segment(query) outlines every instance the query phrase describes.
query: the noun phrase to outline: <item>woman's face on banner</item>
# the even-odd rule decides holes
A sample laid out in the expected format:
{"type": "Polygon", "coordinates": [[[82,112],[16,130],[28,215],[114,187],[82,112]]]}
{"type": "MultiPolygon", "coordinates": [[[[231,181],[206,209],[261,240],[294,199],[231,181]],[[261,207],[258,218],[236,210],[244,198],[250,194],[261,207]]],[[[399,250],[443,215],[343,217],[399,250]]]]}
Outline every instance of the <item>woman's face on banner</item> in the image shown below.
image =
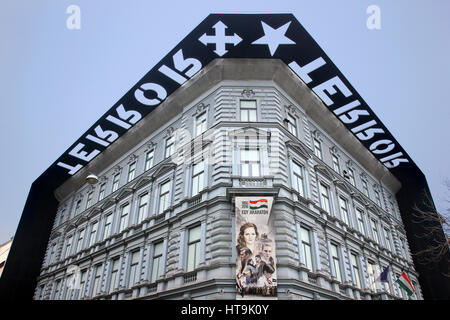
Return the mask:
{"type": "Polygon", "coordinates": [[[247,246],[249,244],[253,244],[255,241],[256,237],[256,233],[254,228],[253,227],[249,227],[244,230],[244,238],[246,242],[247,246]]]}

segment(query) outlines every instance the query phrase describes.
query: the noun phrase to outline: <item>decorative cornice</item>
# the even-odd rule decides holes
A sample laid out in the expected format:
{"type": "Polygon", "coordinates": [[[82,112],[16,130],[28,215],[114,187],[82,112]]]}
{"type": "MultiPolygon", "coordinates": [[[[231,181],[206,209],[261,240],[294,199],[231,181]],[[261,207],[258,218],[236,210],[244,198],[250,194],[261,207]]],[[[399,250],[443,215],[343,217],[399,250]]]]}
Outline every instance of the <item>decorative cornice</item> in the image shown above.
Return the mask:
{"type": "Polygon", "coordinates": [[[253,98],[255,94],[253,90],[251,89],[244,89],[241,94],[241,95],[246,97],[247,98],[253,98]]]}

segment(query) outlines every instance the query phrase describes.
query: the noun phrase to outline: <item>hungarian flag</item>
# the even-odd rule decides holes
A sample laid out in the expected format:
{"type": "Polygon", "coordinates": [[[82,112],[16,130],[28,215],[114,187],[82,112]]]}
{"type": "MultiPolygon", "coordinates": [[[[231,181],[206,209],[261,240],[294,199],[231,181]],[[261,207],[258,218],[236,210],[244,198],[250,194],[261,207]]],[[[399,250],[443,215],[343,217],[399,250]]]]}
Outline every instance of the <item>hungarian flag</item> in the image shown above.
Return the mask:
{"type": "Polygon", "coordinates": [[[258,199],[260,200],[250,201],[249,200],[250,204],[250,209],[255,210],[255,209],[268,208],[267,203],[268,202],[267,199],[258,199]]]}
{"type": "Polygon", "coordinates": [[[414,288],[412,284],[409,280],[404,271],[402,274],[396,282],[406,291],[410,297],[415,291],[414,288]]]}

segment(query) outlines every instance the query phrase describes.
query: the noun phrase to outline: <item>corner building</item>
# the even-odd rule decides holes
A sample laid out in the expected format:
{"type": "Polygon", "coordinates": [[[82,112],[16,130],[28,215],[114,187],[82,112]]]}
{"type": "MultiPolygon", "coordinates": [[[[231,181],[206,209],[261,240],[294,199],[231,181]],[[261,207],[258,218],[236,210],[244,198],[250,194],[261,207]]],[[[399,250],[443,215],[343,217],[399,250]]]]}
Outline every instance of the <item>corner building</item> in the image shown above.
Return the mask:
{"type": "Polygon", "coordinates": [[[277,257],[277,299],[353,299],[372,300],[423,299],[395,195],[402,186],[396,177],[372,155],[285,63],[276,59],[215,59],[168,97],[162,104],[114,142],[107,150],[92,160],[89,166],[54,190],[59,203],[34,295],[36,300],[59,299],[236,299],[236,242],[234,200],[236,196],[274,196],[273,216],[277,257]],[[417,291],[410,297],[395,282],[404,270],[417,291]],[[375,281],[385,266],[389,266],[388,283],[375,281]],[[98,183],[89,186],[84,179],[90,172],[100,177],[98,183]]]}

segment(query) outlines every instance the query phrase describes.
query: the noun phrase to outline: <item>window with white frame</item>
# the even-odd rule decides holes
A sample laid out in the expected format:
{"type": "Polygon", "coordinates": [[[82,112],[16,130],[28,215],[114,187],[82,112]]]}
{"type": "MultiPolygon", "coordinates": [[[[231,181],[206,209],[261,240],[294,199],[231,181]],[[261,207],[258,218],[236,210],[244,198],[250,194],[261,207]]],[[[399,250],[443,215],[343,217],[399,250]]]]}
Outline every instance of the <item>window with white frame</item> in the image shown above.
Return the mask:
{"type": "Polygon", "coordinates": [[[368,262],[368,266],[369,284],[371,289],[376,292],[375,274],[374,262],[373,264],[373,262],[369,260],[368,262]]]}
{"type": "Polygon", "coordinates": [[[47,263],[48,265],[53,263],[56,251],[57,245],[55,242],[54,244],[52,244],[50,249],[49,252],[48,261],[47,263]]]}
{"type": "Polygon", "coordinates": [[[373,239],[376,243],[379,243],[379,240],[377,227],[377,223],[374,219],[370,219],[371,223],[371,224],[373,239]]]}
{"type": "Polygon", "coordinates": [[[322,159],[322,148],[321,143],[318,139],[314,138],[313,142],[314,146],[314,154],[320,159],[322,159]]]}
{"type": "Polygon", "coordinates": [[[357,208],[356,211],[356,215],[358,227],[358,230],[364,235],[365,235],[364,224],[363,215],[363,211],[361,209],[357,208]]]}
{"type": "Polygon", "coordinates": [[[160,186],[159,206],[158,214],[160,214],[162,213],[170,207],[170,181],[167,181],[160,186]]]}
{"type": "Polygon", "coordinates": [[[342,282],[341,272],[340,263],[340,257],[337,244],[331,243],[330,246],[330,251],[332,261],[334,268],[335,275],[336,279],[340,282],[342,282]]]}
{"type": "Polygon", "coordinates": [[[374,190],[375,197],[377,205],[380,207],[382,207],[382,205],[379,192],[376,190],[374,190]]]}
{"type": "Polygon", "coordinates": [[[361,288],[361,281],[359,268],[357,260],[357,255],[353,253],[350,254],[352,270],[354,278],[354,282],[358,288],[361,288]]]}
{"type": "Polygon", "coordinates": [[[292,162],[293,168],[293,186],[296,191],[303,197],[305,197],[304,182],[303,174],[304,170],[304,168],[296,163],[297,162],[292,162]]]}
{"type": "Polygon", "coordinates": [[[333,170],[339,174],[340,174],[340,165],[338,157],[336,155],[332,154],[332,158],[333,170]]]}
{"type": "Polygon", "coordinates": [[[119,257],[112,259],[112,264],[111,271],[109,289],[109,293],[113,292],[115,289],[118,283],[119,277],[119,273],[120,259],[119,257]]]}
{"type": "Polygon", "coordinates": [[[347,169],[347,176],[350,183],[354,186],[355,186],[355,182],[354,171],[352,169],[348,168],[347,169]]]}
{"type": "Polygon", "coordinates": [[[297,137],[297,130],[296,119],[289,113],[288,112],[286,117],[287,123],[287,128],[289,132],[293,134],[293,135],[297,137]]]}
{"type": "Polygon", "coordinates": [[[100,186],[99,193],[98,201],[100,201],[104,199],[105,195],[106,187],[106,183],[102,183],[100,186]]]}
{"type": "Polygon", "coordinates": [[[201,225],[188,229],[188,233],[187,256],[187,270],[185,271],[193,271],[198,265],[200,261],[200,256],[201,234],[201,225]]]}
{"type": "Polygon", "coordinates": [[[240,119],[241,121],[252,122],[256,122],[257,120],[257,115],[256,100],[241,100],[240,103],[240,119]]]}
{"type": "Polygon", "coordinates": [[[94,276],[93,287],[92,296],[96,296],[100,291],[101,287],[101,278],[102,266],[103,265],[99,264],[95,266],[94,276]]]}
{"type": "Polygon", "coordinates": [[[120,218],[119,233],[123,231],[124,229],[128,227],[129,215],[130,204],[128,203],[124,205],[123,205],[120,210],[120,218]]]}
{"type": "Polygon", "coordinates": [[[98,221],[95,221],[95,222],[91,224],[91,229],[90,234],[89,245],[87,246],[92,246],[95,242],[96,241],[96,237],[98,229],[98,221]]]}
{"type": "Polygon", "coordinates": [[[83,242],[85,233],[85,229],[84,228],[82,229],[78,232],[78,239],[76,248],[76,252],[79,252],[82,248],[83,250],[83,242]]]}
{"type": "Polygon", "coordinates": [[[329,213],[330,213],[330,195],[328,186],[327,186],[322,183],[319,184],[320,194],[320,198],[321,208],[325,211],[329,213]]]}
{"type": "Polygon", "coordinates": [[[113,180],[112,188],[112,192],[115,192],[119,187],[120,173],[116,173],[118,174],[114,175],[113,180]]]}
{"type": "Polygon", "coordinates": [[[301,248],[304,259],[305,264],[308,269],[312,271],[312,252],[311,239],[310,230],[303,227],[300,227],[301,239],[301,248]]]}
{"type": "Polygon", "coordinates": [[[165,159],[169,157],[174,153],[175,138],[176,137],[172,136],[167,139],[166,138],[165,145],[165,152],[164,157],[165,159]]]}
{"type": "Polygon", "coordinates": [[[76,215],[80,212],[81,206],[81,201],[82,203],[81,199],[79,200],[77,200],[75,208],[75,210],[74,214],[76,215]]]}
{"type": "Polygon", "coordinates": [[[145,171],[149,170],[153,165],[154,159],[154,150],[155,149],[151,150],[146,153],[145,164],[145,171]]]}
{"type": "Polygon", "coordinates": [[[339,199],[339,205],[341,218],[344,222],[345,224],[349,225],[349,216],[348,207],[348,203],[346,199],[340,196],[339,199]]]}
{"type": "Polygon", "coordinates": [[[363,193],[368,197],[369,197],[369,193],[368,184],[366,180],[360,180],[362,181],[363,193]]]}
{"type": "Polygon", "coordinates": [[[104,232],[104,234],[103,239],[104,239],[108,238],[111,234],[112,228],[113,218],[113,214],[111,213],[112,214],[108,214],[105,219],[104,232]]]}
{"type": "Polygon", "coordinates": [[[260,160],[259,148],[251,149],[246,148],[240,150],[240,158],[241,176],[246,177],[259,177],[261,173],[260,172],[261,169],[260,166],[261,165],[260,160]]]}
{"type": "Polygon", "coordinates": [[[145,218],[147,210],[149,196],[148,192],[145,193],[139,196],[137,222],[137,224],[141,223],[145,218]]]}
{"type": "Polygon", "coordinates": [[[160,270],[162,261],[163,247],[163,242],[161,241],[162,242],[155,243],[153,247],[152,271],[151,278],[151,283],[155,282],[158,278],[160,274],[160,270]]]}
{"type": "Polygon", "coordinates": [[[66,241],[66,245],[65,249],[64,258],[67,258],[71,253],[71,249],[73,237],[72,235],[71,235],[67,237],[66,241]]]}
{"type": "Polygon", "coordinates": [[[135,177],[136,167],[136,162],[134,162],[130,164],[128,170],[127,182],[128,182],[132,181],[135,177]]]}
{"type": "Polygon", "coordinates": [[[390,233],[389,229],[385,228],[382,230],[384,230],[385,242],[385,247],[390,251],[392,251],[391,246],[390,237],[390,233]]]}
{"type": "Polygon", "coordinates": [[[59,294],[61,289],[62,281],[61,279],[54,281],[54,288],[55,288],[52,295],[51,300],[58,300],[59,298],[59,294]]]}
{"type": "Polygon", "coordinates": [[[192,170],[192,188],[191,192],[192,196],[194,196],[204,189],[204,160],[193,165],[192,170]]]}
{"type": "Polygon", "coordinates": [[[131,252],[129,271],[128,286],[126,287],[131,288],[139,279],[138,267],[139,261],[139,250],[138,250],[131,252]]]}
{"type": "Polygon", "coordinates": [[[206,131],[207,127],[207,123],[206,112],[205,112],[200,115],[196,117],[195,124],[195,137],[199,136],[200,135],[206,131]]]}
{"type": "Polygon", "coordinates": [[[86,209],[87,209],[92,205],[93,195],[93,191],[89,191],[91,192],[88,192],[87,196],[86,209]]]}
{"type": "Polygon", "coordinates": [[[79,288],[76,293],[75,298],[75,299],[79,299],[83,298],[84,294],[85,287],[87,276],[87,270],[85,269],[81,271],[80,281],[80,285],[79,288]]]}

